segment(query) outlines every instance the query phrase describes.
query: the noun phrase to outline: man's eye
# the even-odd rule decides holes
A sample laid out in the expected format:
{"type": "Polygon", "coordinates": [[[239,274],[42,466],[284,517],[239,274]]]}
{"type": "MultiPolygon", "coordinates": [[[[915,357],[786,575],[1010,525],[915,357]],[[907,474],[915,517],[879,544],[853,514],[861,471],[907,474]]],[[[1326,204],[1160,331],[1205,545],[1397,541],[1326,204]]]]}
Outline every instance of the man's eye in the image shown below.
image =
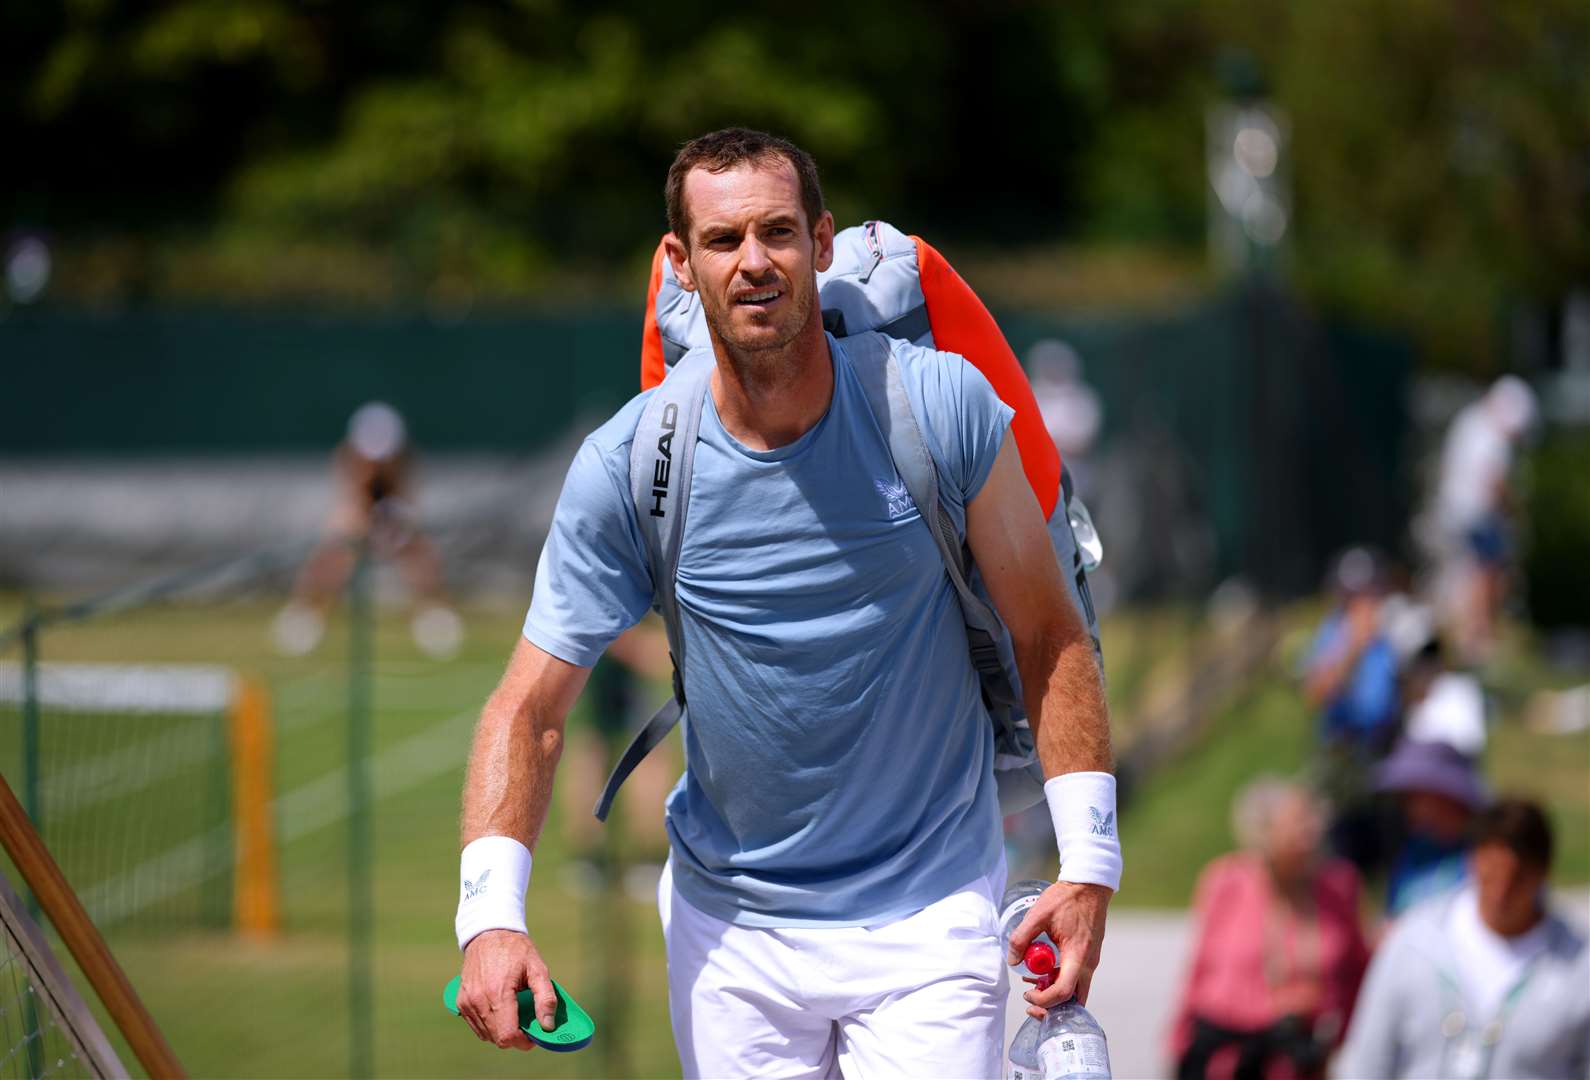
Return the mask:
{"type": "Polygon", "coordinates": [[[768,235],[778,237],[785,237],[793,235],[793,229],[787,226],[776,226],[768,229],[768,235]]]}
{"type": "Polygon", "coordinates": [[[737,243],[737,238],[729,234],[720,234],[709,237],[707,243],[712,246],[718,246],[731,245],[737,243]]]}

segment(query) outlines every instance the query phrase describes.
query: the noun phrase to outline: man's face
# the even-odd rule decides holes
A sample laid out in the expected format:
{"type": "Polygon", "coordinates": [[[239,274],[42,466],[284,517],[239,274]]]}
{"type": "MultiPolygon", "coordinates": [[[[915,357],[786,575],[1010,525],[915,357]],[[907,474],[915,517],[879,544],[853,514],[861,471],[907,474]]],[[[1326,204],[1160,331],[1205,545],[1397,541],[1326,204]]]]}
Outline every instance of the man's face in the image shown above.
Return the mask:
{"type": "Polygon", "coordinates": [[[715,174],[699,167],[686,175],[682,191],[690,223],[689,249],[670,234],[666,246],[676,276],[684,287],[699,294],[710,329],[734,353],[742,355],[783,348],[795,340],[813,318],[816,305],[816,273],[831,264],[833,231],[832,216],[825,212],[814,230],[805,218],[796,171],[789,162],[779,159],[763,164],[743,164],[715,174]]]}
{"type": "Polygon", "coordinates": [[[1493,842],[1480,845],[1471,854],[1471,867],[1481,916],[1492,929],[1505,935],[1520,933],[1532,926],[1538,917],[1539,896],[1546,880],[1546,870],[1525,862],[1507,845],[1493,842]]]}
{"type": "Polygon", "coordinates": [[[1472,811],[1464,804],[1442,793],[1416,790],[1407,792],[1403,796],[1404,819],[1410,831],[1442,843],[1455,843],[1460,841],[1472,820],[1472,811]]]}

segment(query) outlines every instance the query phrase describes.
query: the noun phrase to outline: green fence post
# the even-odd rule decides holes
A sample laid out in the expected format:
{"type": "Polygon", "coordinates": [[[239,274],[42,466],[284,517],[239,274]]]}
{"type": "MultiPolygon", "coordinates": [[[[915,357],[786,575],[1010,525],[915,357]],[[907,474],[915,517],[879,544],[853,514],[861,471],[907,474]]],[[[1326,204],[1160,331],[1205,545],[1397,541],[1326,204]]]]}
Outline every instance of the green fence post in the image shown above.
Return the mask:
{"type": "Polygon", "coordinates": [[[367,538],[359,540],[349,594],[349,711],[347,731],[347,789],[349,813],[348,860],[350,967],[349,972],[349,1075],[356,1078],[373,1076],[373,1040],[371,948],[372,927],[370,733],[372,696],[371,689],[373,641],[370,552],[367,538]]]}

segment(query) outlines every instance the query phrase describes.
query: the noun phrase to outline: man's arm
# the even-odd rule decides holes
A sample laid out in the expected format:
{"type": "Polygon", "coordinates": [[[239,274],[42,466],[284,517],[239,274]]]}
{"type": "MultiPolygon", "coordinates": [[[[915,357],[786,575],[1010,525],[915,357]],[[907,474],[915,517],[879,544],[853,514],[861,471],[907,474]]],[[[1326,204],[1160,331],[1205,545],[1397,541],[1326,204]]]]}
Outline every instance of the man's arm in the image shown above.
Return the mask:
{"type": "Polygon", "coordinates": [[[1303,694],[1308,705],[1315,709],[1323,709],[1332,703],[1344,690],[1365,650],[1373,641],[1379,626],[1379,604],[1360,596],[1349,601],[1342,612],[1337,640],[1311,657],[1303,679],[1303,694]]]}
{"type": "MultiPolygon", "coordinates": [[[[485,836],[505,836],[533,851],[550,806],[554,772],[562,751],[565,718],[586,682],[590,669],[567,664],[521,637],[500,683],[488,700],[476,728],[462,800],[461,837],[463,845],[485,836]]],[[[513,930],[494,929],[480,933],[466,944],[458,1006],[479,1038],[504,1048],[533,1049],[533,1044],[518,1027],[517,991],[527,985],[535,995],[537,1016],[550,1031],[557,1001],[546,967],[529,936],[513,930]]]]}
{"type": "Polygon", "coordinates": [[[1075,771],[1110,771],[1113,766],[1107,708],[1089,630],[1070,597],[1037,501],[1023,473],[1014,440],[1007,434],[991,472],[967,513],[967,535],[972,554],[996,609],[1009,630],[1023,684],[1025,704],[1034,728],[1038,755],[1047,778],[1075,771]]]}
{"type": "MultiPolygon", "coordinates": [[[[1110,772],[1112,765],[1108,716],[1103,687],[1088,629],[1070,598],[1040,509],[1024,475],[1013,440],[1007,433],[989,477],[967,510],[967,539],[995,607],[1010,632],[1038,754],[1046,778],[1077,772],[1110,772]]],[[[1039,932],[1047,929],[1063,953],[1058,979],[1047,991],[1030,993],[1027,998],[1039,1010],[1075,994],[1084,1003],[1098,962],[1111,889],[1103,885],[1059,881],[1036,902],[1012,940],[1013,961],[1039,932]]]]}

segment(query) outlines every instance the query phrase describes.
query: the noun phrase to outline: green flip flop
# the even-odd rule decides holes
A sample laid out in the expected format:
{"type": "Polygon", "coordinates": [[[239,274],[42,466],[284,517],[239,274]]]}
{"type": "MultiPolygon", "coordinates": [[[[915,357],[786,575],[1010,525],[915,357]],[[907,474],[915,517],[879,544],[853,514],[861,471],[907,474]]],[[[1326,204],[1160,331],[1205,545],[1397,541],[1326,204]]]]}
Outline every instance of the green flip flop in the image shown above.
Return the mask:
{"type": "MultiPolygon", "coordinates": [[[[572,1052],[583,1048],[591,1042],[595,1032],[595,1024],[587,1012],[554,980],[552,984],[558,998],[554,1029],[545,1031],[536,1017],[533,994],[528,988],[518,991],[519,1020],[521,1029],[532,1041],[549,1050],[560,1052],[572,1052]]],[[[457,998],[462,978],[455,976],[446,986],[443,993],[443,1005],[454,1014],[458,1016],[457,998]]]]}

